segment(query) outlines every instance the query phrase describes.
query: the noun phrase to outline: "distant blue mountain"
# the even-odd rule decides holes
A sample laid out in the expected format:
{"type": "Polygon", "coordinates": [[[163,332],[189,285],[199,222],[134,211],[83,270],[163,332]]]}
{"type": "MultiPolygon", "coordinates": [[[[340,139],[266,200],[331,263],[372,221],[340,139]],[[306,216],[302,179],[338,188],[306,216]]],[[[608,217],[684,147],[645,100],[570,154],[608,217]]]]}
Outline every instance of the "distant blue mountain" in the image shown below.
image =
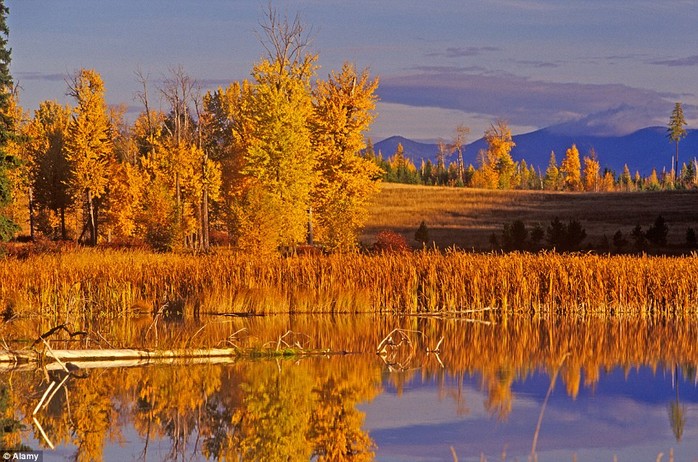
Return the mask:
{"type": "MultiPolygon", "coordinates": [[[[675,154],[675,145],[666,137],[666,127],[648,127],[623,136],[590,136],[569,134],[561,127],[553,126],[525,134],[516,135],[512,138],[516,144],[512,151],[512,157],[517,161],[525,160],[529,165],[534,165],[544,171],[547,166],[551,151],[554,151],[558,164],[562,161],[568,148],[575,144],[579,151],[581,160],[593,147],[602,168],[610,168],[620,175],[626,163],[632,172],[638,171],[644,176],[649,175],[654,167],[659,173],[665,168],[670,170],[672,158],[675,154]]],[[[416,142],[400,136],[394,136],[374,144],[375,152],[381,152],[384,158],[391,156],[396,150],[398,143],[402,144],[407,156],[419,167],[421,161],[429,159],[434,162],[438,149],[437,144],[416,142]]],[[[679,143],[679,162],[683,163],[698,157],[698,129],[688,130],[687,136],[679,143]]],[[[484,137],[467,145],[464,154],[465,163],[477,166],[477,153],[482,149],[486,149],[484,137]]],[[[455,160],[452,155],[449,160],[455,160]]]]}

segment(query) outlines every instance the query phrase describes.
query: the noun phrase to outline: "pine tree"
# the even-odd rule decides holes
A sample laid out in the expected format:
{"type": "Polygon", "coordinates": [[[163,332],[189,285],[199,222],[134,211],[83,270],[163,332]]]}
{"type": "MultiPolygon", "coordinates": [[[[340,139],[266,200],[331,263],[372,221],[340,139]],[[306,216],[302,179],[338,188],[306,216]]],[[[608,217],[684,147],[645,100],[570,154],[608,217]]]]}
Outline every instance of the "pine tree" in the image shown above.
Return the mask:
{"type": "Polygon", "coordinates": [[[70,120],[70,109],[52,101],[44,101],[39,105],[30,124],[31,140],[28,145],[32,165],[31,180],[37,207],[41,209],[46,209],[55,214],[59,221],[59,235],[61,239],[67,239],[67,233],[65,217],[67,210],[71,207],[73,202],[69,186],[71,182],[71,167],[68,160],[65,145],[65,141],[70,120]]]}
{"type": "Polygon", "coordinates": [[[86,218],[82,234],[89,232],[89,245],[97,245],[99,208],[100,200],[107,192],[113,167],[112,150],[112,132],[108,118],[104,95],[104,86],[100,75],[94,70],[82,69],[74,77],[70,85],[69,94],[75,98],[77,105],[74,110],[74,115],[69,127],[66,142],[67,157],[71,167],[71,184],[74,194],[78,197],[82,196],[86,211],[86,218]]]}
{"type": "Polygon", "coordinates": [[[545,173],[544,182],[544,189],[549,190],[558,190],[559,175],[559,171],[557,165],[554,151],[551,151],[549,162],[548,166],[545,173]]]}
{"type": "Polygon", "coordinates": [[[681,102],[676,102],[670,118],[669,124],[667,128],[667,137],[676,144],[676,151],[673,168],[676,175],[678,173],[679,161],[679,143],[687,134],[685,129],[686,123],[681,102]]]}
{"type": "Polygon", "coordinates": [[[9,240],[19,228],[12,220],[2,214],[2,208],[10,203],[12,198],[12,186],[8,177],[7,170],[15,165],[16,160],[7,151],[8,143],[15,137],[15,121],[10,110],[12,94],[13,82],[10,72],[11,50],[8,46],[9,29],[5,20],[10,10],[4,4],[4,0],[0,0],[0,240],[9,240]]]}
{"type": "Polygon", "coordinates": [[[622,172],[620,181],[623,188],[626,192],[630,191],[631,189],[632,183],[632,179],[630,171],[626,163],[624,166],[623,172],[622,172]]]}

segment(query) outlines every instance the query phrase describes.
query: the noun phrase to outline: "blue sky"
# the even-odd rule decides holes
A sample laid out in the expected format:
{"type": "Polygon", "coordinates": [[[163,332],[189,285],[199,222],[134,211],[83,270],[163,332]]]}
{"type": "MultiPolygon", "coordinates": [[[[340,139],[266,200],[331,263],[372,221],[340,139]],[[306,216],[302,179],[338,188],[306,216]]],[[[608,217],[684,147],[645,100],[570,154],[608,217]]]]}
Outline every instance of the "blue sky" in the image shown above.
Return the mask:
{"type": "MultiPolygon", "coordinates": [[[[451,137],[458,123],[470,126],[475,140],[495,118],[507,119],[515,134],[567,122],[566,129],[591,134],[626,133],[649,125],[666,125],[675,101],[682,101],[691,129],[698,124],[698,0],[588,0],[584,1],[554,0],[419,1],[413,0],[283,0],[272,3],[281,14],[298,15],[312,32],[312,51],[319,52],[322,78],[348,60],[380,77],[378,115],[371,133],[375,141],[397,134],[423,141],[451,137]]],[[[42,100],[53,99],[67,103],[65,78],[82,67],[97,69],[106,83],[108,103],[129,105],[133,114],[141,109],[133,96],[139,88],[134,72],[141,68],[155,86],[171,69],[180,66],[207,89],[248,77],[253,65],[264,53],[257,34],[267,1],[226,0],[8,0],[13,77],[22,86],[21,104],[32,112],[42,100]]]]}

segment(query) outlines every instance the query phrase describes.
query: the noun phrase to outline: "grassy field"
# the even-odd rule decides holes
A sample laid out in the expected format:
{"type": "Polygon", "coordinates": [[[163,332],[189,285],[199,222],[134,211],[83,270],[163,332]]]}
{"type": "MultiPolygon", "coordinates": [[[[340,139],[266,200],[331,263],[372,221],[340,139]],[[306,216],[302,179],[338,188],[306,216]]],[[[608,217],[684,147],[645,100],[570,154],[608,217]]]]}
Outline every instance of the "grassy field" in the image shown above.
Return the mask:
{"type": "Polygon", "coordinates": [[[638,223],[645,231],[661,213],[669,227],[668,241],[669,247],[681,247],[685,242],[685,236],[688,226],[698,230],[698,191],[585,193],[530,191],[506,191],[406,185],[385,183],[370,209],[368,222],[360,241],[371,244],[380,230],[392,230],[405,236],[415,246],[414,233],[422,220],[426,221],[431,239],[440,247],[457,246],[465,249],[490,250],[489,237],[493,232],[500,236],[504,224],[521,219],[529,229],[537,222],[546,228],[556,216],[564,222],[574,219],[581,223],[588,235],[583,247],[599,245],[605,235],[610,239],[619,229],[627,238],[638,223]]]}

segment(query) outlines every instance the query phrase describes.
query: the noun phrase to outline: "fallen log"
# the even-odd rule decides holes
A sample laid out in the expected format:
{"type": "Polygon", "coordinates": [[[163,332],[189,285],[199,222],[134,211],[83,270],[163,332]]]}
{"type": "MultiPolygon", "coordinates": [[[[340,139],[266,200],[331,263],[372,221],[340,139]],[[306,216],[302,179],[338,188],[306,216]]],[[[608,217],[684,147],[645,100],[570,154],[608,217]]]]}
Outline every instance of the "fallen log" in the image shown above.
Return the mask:
{"type": "Polygon", "coordinates": [[[49,363],[53,360],[64,362],[95,361],[128,360],[150,361],[167,359],[210,358],[233,357],[239,354],[238,350],[231,348],[216,348],[212,349],[193,349],[159,350],[119,349],[52,350],[46,352],[31,350],[8,350],[0,351],[0,363],[19,363],[44,361],[49,363]]]}

